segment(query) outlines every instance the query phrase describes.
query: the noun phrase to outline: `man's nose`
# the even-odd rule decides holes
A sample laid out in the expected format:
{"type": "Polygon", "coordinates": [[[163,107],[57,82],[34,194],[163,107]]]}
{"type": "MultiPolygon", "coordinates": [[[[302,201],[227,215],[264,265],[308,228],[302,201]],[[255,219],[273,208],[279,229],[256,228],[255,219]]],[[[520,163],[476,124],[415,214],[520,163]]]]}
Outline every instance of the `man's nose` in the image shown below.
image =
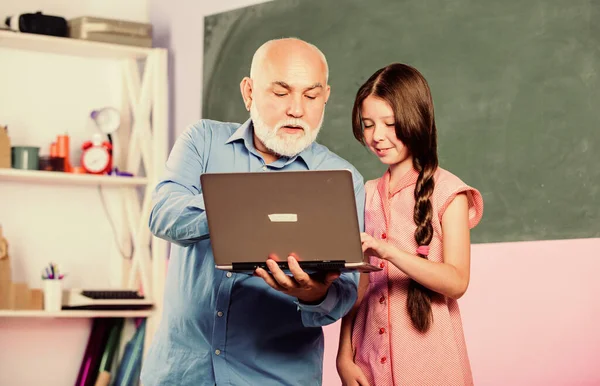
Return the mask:
{"type": "Polygon", "coordinates": [[[297,118],[301,118],[304,114],[304,104],[303,97],[304,96],[300,95],[298,96],[294,96],[291,100],[290,104],[288,108],[287,114],[292,117],[297,118]]]}

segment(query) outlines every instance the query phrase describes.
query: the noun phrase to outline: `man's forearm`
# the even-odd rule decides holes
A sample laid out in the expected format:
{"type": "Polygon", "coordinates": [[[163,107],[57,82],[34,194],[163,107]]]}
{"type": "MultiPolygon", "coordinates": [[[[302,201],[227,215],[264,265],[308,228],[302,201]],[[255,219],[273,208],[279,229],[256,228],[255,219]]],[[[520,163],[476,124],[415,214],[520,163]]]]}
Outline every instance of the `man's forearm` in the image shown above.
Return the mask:
{"type": "Polygon", "coordinates": [[[343,273],[331,286],[324,300],[319,305],[310,305],[298,304],[302,314],[302,318],[303,324],[307,327],[320,327],[331,324],[342,318],[353,306],[356,302],[357,297],[358,277],[358,273],[343,273]]]}
{"type": "Polygon", "coordinates": [[[193,195],[185,188],[173,182],[167,182],[159,185],[154,199],[155,203],[150,215],[149,224],[152,233],[156,236],[178,245],[185,246],[192,244],[208,237],[208,228],[202,195],[193,195]]]}

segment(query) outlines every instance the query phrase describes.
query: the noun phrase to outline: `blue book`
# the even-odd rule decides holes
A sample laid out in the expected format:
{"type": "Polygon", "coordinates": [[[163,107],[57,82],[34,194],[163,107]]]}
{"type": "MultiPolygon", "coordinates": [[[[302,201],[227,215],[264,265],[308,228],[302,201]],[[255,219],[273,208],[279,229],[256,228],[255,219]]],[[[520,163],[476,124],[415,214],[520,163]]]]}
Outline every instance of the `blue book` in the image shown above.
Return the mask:
{"type": "Polygon", "coordinates": [[[146,323],[146,319],[143,319],[132,338],[125,346],[122,358],[120,362],[115,376],[113,386],[138,386],[141,369],[146,323]]]}

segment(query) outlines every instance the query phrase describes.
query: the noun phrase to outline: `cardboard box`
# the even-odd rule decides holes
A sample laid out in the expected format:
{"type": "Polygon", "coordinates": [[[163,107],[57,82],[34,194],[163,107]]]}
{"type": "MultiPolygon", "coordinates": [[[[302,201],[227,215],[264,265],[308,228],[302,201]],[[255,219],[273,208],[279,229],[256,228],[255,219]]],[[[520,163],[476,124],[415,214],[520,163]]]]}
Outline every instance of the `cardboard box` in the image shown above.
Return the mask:
{"type": "Polygon", "coordinates": [[[69,37],[79,39],[101,42],[134,46],[149,48],[152,47],[152,25],[149,23],[142,23],[113,19],[84,16],[69,20],[69,37]]]}
{"type": "Polygon", "coordinates": [[[0,168],[11,168],[11,144],[10,139],[8,135],[8,131],[6,126],[0,126],[0,168]]]}
{"type": "Polygon", "coordinates": [[[14,298],[10,300],[12,305],[13,305],[12,309],[19,310],[25,310],[29,309],[31,301],[31,294],[27,284],[25,283],[12,283],[12,290],[14,298]]]}
{"type": "Polygon", "coordinates": [[[11,309],[12,282],[11,281],[11,267],[9,257],[4,258],[0,259],[0,309],[11,309]]]}
{"type": "Polygon", "coordinates": [[[43,291],[40,289],[31,289],[30,292],[30,303],[28,309],[33,310],[43,310],[43,291]]]}

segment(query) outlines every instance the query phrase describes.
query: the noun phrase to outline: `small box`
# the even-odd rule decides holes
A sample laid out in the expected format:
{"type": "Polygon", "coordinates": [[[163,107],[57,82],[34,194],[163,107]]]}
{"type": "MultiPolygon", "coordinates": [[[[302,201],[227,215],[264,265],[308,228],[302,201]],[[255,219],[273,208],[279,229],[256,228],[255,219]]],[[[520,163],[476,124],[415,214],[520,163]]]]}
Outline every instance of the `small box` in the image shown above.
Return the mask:
{"type": "Polygon", "coordinates": [[[31,289],[30,292],[30,303],[28,309],[33,310],[43,310],[43,293],[42,289],[31,289]]]}
{"type": "Polygon", "coordinates": [[[14,298],[11,299],[12,309],[19,310],[25,310],[29,309],[31,298],[30,299],[31,294],[27,284],[25,283],[12,283],[12,294],[14,298]]]}
{"type": "Polygon", "coordinates": [[[142,23],[111,19],[92,17],[85,16],[69,20],[69,37],[79,39],[92,41],[127,45],[143,47],[147,48],[152,47],[152,25],[148,23],[142,23]]]}
{"type": "Polygon", "coordinates": [[[0,168],[11,168],[11,145],[10,138],[8,135],[8,131],[6,126],[0,126],[0,168]]]}
{"type": "Polygon", "coordinates": [[[2,258],[0,256],[0,310],[5,309],[11,309],[12,284],[11,277],[11,268],[10,261],[8,256],[2,258]]]}

